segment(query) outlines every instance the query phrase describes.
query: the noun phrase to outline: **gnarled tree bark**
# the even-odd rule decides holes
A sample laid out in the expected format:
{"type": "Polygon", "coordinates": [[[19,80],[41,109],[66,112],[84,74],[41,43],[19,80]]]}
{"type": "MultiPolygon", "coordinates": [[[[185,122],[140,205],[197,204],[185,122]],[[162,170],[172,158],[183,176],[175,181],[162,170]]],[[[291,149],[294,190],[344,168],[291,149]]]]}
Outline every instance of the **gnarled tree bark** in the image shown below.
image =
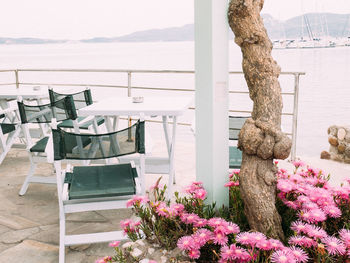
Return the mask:
{"type": "Polygon", "coordinates": [[[280,73],[280,68],[271,56],[272,44],[269,39],[260,14],[265,0],[231,0],[229,5],[228,16],[230,26],[235,35],[235,42],[240,46],[243,56],[242,68],[249,90],[249,94],[254,103],[252,117],[246,121],[240,132],[238,145],[243,152],[243,157],[240,176],[241,195],[245,204],[245,212],[251,228],[276,238],[283,239],[284,237],[281,225],[281,218],[275,206],[276,194],[276,170],[273,163],[273,158],[285,159],[289,156],[292,142],[281,130],[282,97],[278,77],[280,73]]]}

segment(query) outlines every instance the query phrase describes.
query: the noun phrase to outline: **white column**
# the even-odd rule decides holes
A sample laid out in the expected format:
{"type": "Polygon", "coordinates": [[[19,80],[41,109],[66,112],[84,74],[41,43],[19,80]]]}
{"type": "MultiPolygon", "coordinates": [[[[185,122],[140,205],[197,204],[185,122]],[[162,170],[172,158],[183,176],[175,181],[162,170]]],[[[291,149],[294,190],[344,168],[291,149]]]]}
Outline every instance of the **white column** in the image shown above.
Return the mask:
{"type": "Polygon", "coordinates": [[[196,94],[195,98],[196,102],[196,177],[198,181],[202,181],[208,193],[208,202],[216,201],[218,208],[223,204],[228,205],[228,190],[223,186],[228,180],[228,162],[229,158],[228,143],[228,27],[227,16],[228,0],[195,0],[195,68],[196,94]]]}

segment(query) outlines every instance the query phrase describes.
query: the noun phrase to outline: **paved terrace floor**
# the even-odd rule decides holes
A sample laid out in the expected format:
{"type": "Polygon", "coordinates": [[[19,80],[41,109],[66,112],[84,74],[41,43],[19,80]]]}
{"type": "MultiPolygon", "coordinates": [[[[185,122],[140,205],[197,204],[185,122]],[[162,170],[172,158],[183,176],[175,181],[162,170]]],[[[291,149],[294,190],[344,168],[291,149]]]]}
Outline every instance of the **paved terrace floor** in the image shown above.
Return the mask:
{"type": "MultiPolygon", "coordinates": [[[[42,262],[49,263],[58,262],[58,248],[59,236],[57,191],[54,185],[31,184],[25,196],[19,197],[18,192],[29,169],[28,155],[24,149],[12,149],[0,167],[0,262],[20,262],[33,263],[42,262]]],[[[105,211],[69,214],[67,227],[69,234],[87,233],[93,231],[111,231],[119,229],[119,220],[131,217],[131,211],[127,209],[116,211],[105,211]]],[[[194,138],[190,131],[189,127],[181,127],[178,131],[178,138],[175,155],[175,162],[177,183],[174,190],[180,190],[195,179],[195,153],[194,138]]],[[[113,254],[113,250],[104,243],[69,247],[66,251],[66,263],[72,263],[92,262],[103,256],[113,254]]],[[[314,158],[306,157],[305,161],[332,174],[332,182],[337,183],[349,176],[350,165],[341,164],[330,161],[325,161],[314,158]]],[[[155,142],[154,155],[166,154],[163,138],[158,138],[155,142]]],[[[44,175],[53,175],[52,165],[47,164],[41,164],[37,170],[37,174],[44,175]]],[[[160,175],[146,175],[147,186],[153,185],[160,175]]],[[[281,162],[282,167],[291,167],[287,162],[281,162]]],[[[163,176],[164,184],[167,180],[167,176],[163,176]]]]}

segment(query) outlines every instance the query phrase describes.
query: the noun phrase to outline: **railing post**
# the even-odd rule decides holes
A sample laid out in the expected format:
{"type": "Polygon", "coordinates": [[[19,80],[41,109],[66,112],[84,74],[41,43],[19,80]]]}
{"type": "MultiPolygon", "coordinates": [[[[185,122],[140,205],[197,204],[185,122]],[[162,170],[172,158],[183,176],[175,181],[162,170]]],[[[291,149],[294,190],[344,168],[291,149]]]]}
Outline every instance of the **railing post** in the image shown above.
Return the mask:
{"type": "Polygon", "coordinates": [[[19,80],[18,71],[16,68],[15,72],[16,84],[16,88],[19,89],[19,80]]]}
{"type": "Polygon", "coordinates": [[[131,71],[128,71],[128,97],[131,97],[131,71]]]}
{"type": "MultiPolygon", "coordinates": [[[[128,71],[128,97],[131,97],[131,71],[128,71]]],[[[132,123],[131,116],[128,116],[128,127],[131,127],[132,123]]],[[[131,131],[129,128],[128,133],[128,141],[132,141],[131,135],[131,131]]]]}
{"type": "Polygon", "coordinates": [[[299,79],[300,75],[299,73],[295,73],[294,76],[294,98],[293,117],[292,136],[292,140],[291,159],[292,161],[295,160],[296,156],[296,147],[297,131],[297,127],[298,111],[298,107],[299,87],[299,79]]]}

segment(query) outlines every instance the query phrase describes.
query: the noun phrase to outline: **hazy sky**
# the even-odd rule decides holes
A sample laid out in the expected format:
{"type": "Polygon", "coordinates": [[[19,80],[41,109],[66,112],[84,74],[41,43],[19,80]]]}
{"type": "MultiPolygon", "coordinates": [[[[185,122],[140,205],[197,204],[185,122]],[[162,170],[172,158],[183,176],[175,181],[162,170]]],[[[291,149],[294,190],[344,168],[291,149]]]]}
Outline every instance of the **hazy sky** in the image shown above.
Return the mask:
{"type": "MultiPolygon", "coordinates": [[[[63,39],[80,39],[101,36],[111,37],[127,34],[136,31],[154,28],[161,28],[175,26],[180,26],[194,22],[194,0],[0,0],[0,37],[33,37],[63,39]]],[[[350,0],[265,0],[265,6],[262,13],[269,13],[278,19],[283,20],[307,12],[317,12],[350,13],[350,0]]]]}

